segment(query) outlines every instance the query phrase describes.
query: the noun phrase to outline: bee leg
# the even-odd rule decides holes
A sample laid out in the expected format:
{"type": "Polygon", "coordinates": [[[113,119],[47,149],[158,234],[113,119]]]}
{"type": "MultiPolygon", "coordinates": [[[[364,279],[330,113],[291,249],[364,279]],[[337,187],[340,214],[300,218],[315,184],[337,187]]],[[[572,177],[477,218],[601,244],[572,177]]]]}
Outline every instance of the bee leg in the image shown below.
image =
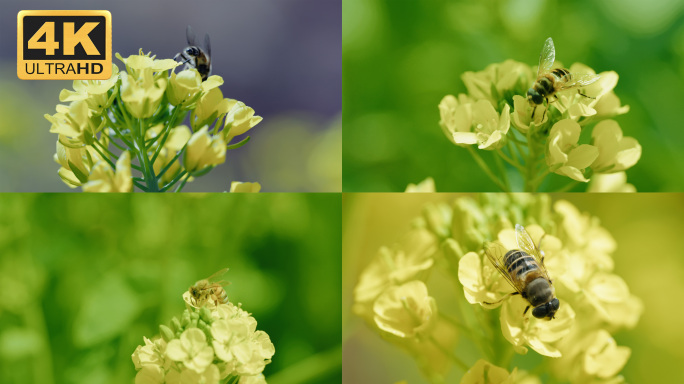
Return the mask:
{"type": "Polygon", "coordinates": [[[531,118],[534,119],[534,115],[536,111],[537,105],[535,105],[535,108],[534,106],[533,111],[531,115],[531,118]]]}
{"type": "Polygon", "coordinates": [[[526,314],[530,307],[529,305],[527,306],[526,307],[523,313],[523,316],[526,314]]]}
{"type": "Polygon", "coordinates": [[[516,295],[521,293],[517,292],[510,293],[506,295],[499,300],[494,302],[482,302],[485,304],[491,305],[500,303],[501,302],[511,296],[516,295]]]}
{"type": "Polygon", "coordinates": [[[547,100],[547,105],[545,109],[544,108],[544,113],[541,120],[543,122],[547,111],[548,109],[548,98],[547,100]]]}
{"type": "Polygon", "coordinates": [[[596,99],[596,97],[592,97],[587,95],[583,93],[579,90],[578,89],[578,94],[587,98],[594,99],[596,99]]]}

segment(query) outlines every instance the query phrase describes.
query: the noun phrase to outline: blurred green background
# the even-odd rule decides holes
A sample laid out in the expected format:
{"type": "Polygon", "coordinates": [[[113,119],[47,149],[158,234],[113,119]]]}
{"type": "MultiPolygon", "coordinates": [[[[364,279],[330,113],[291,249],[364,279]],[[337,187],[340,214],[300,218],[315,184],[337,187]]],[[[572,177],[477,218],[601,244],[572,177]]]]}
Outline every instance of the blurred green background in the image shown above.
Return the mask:
{"type": "MultiPolygon", "coordinates": [[[[684,191],[684,130],[681,123],[681,101],[684,97],[684,2],[668,0],[643,1],[639,0],[584,0],[568,2],[535,0],[430,1],[346,0],[343,4],[343,191],[403,191],[409,183],[416,183],[430,176],[434,177],[437,191],[461,191],[466,192],[497,191],[496,187],[483,173],[466,150],[450,143],[439,128],[438,102],[446,95],[466,92],[460,77],[465,71],[480,71],[490,64],[512,59],[536,66],[544,39],[553,36],[558,60],[568,66],[574,62],[583,62],[599,72],[613,70],[620,76],[615,92],[624,104],[630,105],[632,111],[616,118],[625,135],[635,137],[643,147],[641,161],[627,172],[629,181],[640,191],[684,191]]],[[[569,180],[553,174],[550,183],[562,178],[559,187],[569,180]]],[[[583,184],[575,190],[586,190],[583,184]]]]}
{"type": "MultiPolygon", "coordinates": [[[[619,332],[614,335],[617,343],[631,348],[631,356],[622,372],[628,383],[684,383],[684,373],[678,368],[684,360],[684,334],[681,330],[684,307],[680,304],[684,293],[684,246],[681,240],[681,230],[684,225],[684,196],[677,194],[571,194],[552,194],[552,201],[567,200],[580,210],[598,218],[601,224],[616,240],[618,250],[612,255],[615,262],[615,273],[623,278],[631,292],[643,300],[645,308],[636,328],[619,332]]],[[[427,383],[410,357],[372,331],[362,320],[351,313],[353,290],[361,272],[372,259],[381,246],[391,246],[410,228],[411,220],[420,216],[424,205],[429,202],[452,202],[463,194],[346,194],[343,203],[343,352],[343,384],[395,383],[404,379],[411,384],[427,383]]],[[[459,383],[460,377],[454,368],[448,382],[459,383]]],[[[444,296],[444,292],[435,292],[430,295],[444,296]]],[[[475,363],[475,358],[465,363],[475,363]]]]}
{"type": "Polygon", "coordinates": [[[158,326],[181,314],[186,305],[180,296],[195,282],[225,267],[231,268],[223,278],[231,283],[226,288],[230,302],[239,303],[257,319],[259,329],[267,332],[276,348],[276,354],[264,372],[270,384],[339,382],[341,371],[340,343],[341,337],[341,228],[340,195],[323,194],[173,195],[137,195],[5,194],[0,197],[0,383],[81,383],[86,384],[131,383],[136,372],[130,356],[143,339],[158,334],[158,326]]]}

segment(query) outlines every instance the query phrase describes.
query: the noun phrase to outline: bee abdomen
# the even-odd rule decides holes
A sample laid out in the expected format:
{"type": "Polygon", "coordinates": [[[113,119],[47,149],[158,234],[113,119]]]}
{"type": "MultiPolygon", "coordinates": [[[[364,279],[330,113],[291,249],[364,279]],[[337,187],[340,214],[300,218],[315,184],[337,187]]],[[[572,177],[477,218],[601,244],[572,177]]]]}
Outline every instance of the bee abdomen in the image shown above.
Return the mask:
{"type": "Polygon", "coordinates": [[[504,263],[510,275],[519,278],[523,278],[528,273],[534,270],[538,270],[539,268],[534,257],[520,250],[512,250],[507,252],[504,258],[504,263]]]}
{"type": "Polygon", "coordinates": [[[555,76],[560,80],[564,81],[568,81],[570,80],[572,76],[570,72],[566,69],[562,68],[557,68],[553,70],[552,69],[552,74],[555,76]]]}

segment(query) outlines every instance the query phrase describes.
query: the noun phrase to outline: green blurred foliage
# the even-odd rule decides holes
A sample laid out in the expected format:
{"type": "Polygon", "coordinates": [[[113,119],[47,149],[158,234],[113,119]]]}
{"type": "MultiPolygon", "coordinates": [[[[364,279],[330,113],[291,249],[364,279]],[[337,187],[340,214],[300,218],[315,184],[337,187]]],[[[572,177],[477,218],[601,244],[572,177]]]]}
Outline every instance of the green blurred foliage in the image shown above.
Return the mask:
{"type": "MultiPolygon", "coordinates": [[[[681,331],[684,308],[680,303],[684,293],[684,246],[681,240],[681,230],[684,225],[684,196],[677,194],[567,194],[551,194],[552,201],[567,200],[576,206],[580,211],[597,218],[616,241],[617,249],[612,255],[615,262],[615,273],[623,278],[632,293],[643,300],[645,309],[635,329],[619,331],[615,336],[617,343],[631,348],[631,355],[622,373],[628,383],[684,383],[684,373],[678,368],[684,360],[684,335],[681,331]]],[[[420,216],[427,203],[450,202],[467,194],[443,194],[346,194],[343,204],[343,316],[343,335],[344,383],[353,384],[395,383],[404,380],[412,384],[427,383],[412,358],[382,338],[352,313],[353,291],[361,272],[372,259],[380,247],[394,245],[410,227],[413,219],[420,216]]],[[[430,294],[440,302],[448,302],[454,288],[450,283],[431,287],[430,294]]],[[[469,363],[474,363],[479,354],[477,350],[458,350],[457,354],[469,363]]],[[[460,383],[459,369],[453,368],[447,382],[460,383]]],[[[541,359],[533,350],[522,360],[541,359]]]]}
{"type": "Polygon", "coordinates": [[[0,200],[0,383],[132,383],[135,370],[130,356],[143,339],[158,334],[158,326],[181,314],[185,306],[181,296],[191,285],[224,267],[231,268],[224,277],[231,283],[226,289],[230,300],[240,304],[258,320],[258,328],[268,333],[276,348],[276,354],[264,372],[270,383],[328,383],[340,381],[341,300],[340,261],[341,243],[340,195],[325,194],[155,195],[29,195],[4,194],[0,200]],[[316,370],[309,369],[312,362],[316,363],[316,370]]]}
{"type": "MultiPolygon", "coordinates": [[[[630,105],[632,111],[616,118],[625,135],[635,137],[643,147],[642,159],[628,172],[628,180],[640,191],[684,191],[684,152],[679,149],[684,138],[678,113],[684,94],[684,2],[667,0],[645,2],[637,0],[583,0],[570,2],[533,0],[430,1],[346,0],[343,4],[343,169],[344,191],[403,191],[409,183],[416,183],[430,176],[435,179],[437,191],[497,191],[496,186],[486,177],[466,151],[451,144],[444,136],[439,126],[438,102],[446,95],[466,92],[460,77],[465,71],[480,71],[490,64],[512,59],[536,66],[543,41],[549,36],[554,38],[558,60],[567,65],[577,62],[585,63],[599,72],[613,70],[620,76],[615,92],[624,104],[630,105]]],[[[564,185],[568,180],[553,174],[548,180],[551,185],[564,185]]],[[[574,190],[585,190],[587,186],[581,185],[574,190]]]]}

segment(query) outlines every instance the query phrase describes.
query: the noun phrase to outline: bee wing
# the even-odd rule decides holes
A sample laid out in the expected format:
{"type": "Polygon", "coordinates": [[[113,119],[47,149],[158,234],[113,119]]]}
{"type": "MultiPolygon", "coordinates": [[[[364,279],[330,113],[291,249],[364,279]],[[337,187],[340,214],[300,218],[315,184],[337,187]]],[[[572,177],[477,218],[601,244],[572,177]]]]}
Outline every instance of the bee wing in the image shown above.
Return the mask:
{"type": "Polygon", "coordinates": [[[221,277],[230,269],[228,268],[224,268],[216,272],[207,278],[205,279],[210,282],[223,283],[228,283],[222,280],[217,282],[216,279],[221,277]]]}
{"type": "Polygon", "coordinates": [[[597,81],[600,77],[600,75],[592,74],[573,74],[571,75],[572,79],[568,81],[562,85],[561,90],[565,90],[573,88],[586,86],[591,84],[597,81]]]}
{"type": "Polygon", "coordinates": [[[532,239],[523,226],[517,223],[515,227],[516,234],[516,238],[519,249],[534,257],[542,272],[547,280],[549,280],[548,273],[542,261],[542,253],[532,239]]]}
{"type": "Polygon", "coordinates": [[[486,242],[484,245],[484,250],[485,254],[491,263],[498,271],[510,284],[517,292],[521,293],[523,292],[523,288],[520,282],[512,278],[508,272],[505,266],[504,261],[504,257],[507,251],[500,243],[492,242],[486,242]]]}
{"type": "Polygon", "coordinates": [[[205,34],[204,41],[204,46],[207,56],[211,57],[211,52],[210,39],[208,34],[205,34]]]}
{"type": "Polygon", "coordinates": [[[195,39],[195,35],[194,31],[190,25],[188,25],[186,31],[186,35],[187,41],[190,46],[196,46],[195,39]]]}
{"type": "Polygon", "coordinates": [[[542,74],[549,72],[555,60],[555,49],[553,41],[550,36],[545,42],[541,52],[539,61],[538,70],[538,77],[542,74]]]}

